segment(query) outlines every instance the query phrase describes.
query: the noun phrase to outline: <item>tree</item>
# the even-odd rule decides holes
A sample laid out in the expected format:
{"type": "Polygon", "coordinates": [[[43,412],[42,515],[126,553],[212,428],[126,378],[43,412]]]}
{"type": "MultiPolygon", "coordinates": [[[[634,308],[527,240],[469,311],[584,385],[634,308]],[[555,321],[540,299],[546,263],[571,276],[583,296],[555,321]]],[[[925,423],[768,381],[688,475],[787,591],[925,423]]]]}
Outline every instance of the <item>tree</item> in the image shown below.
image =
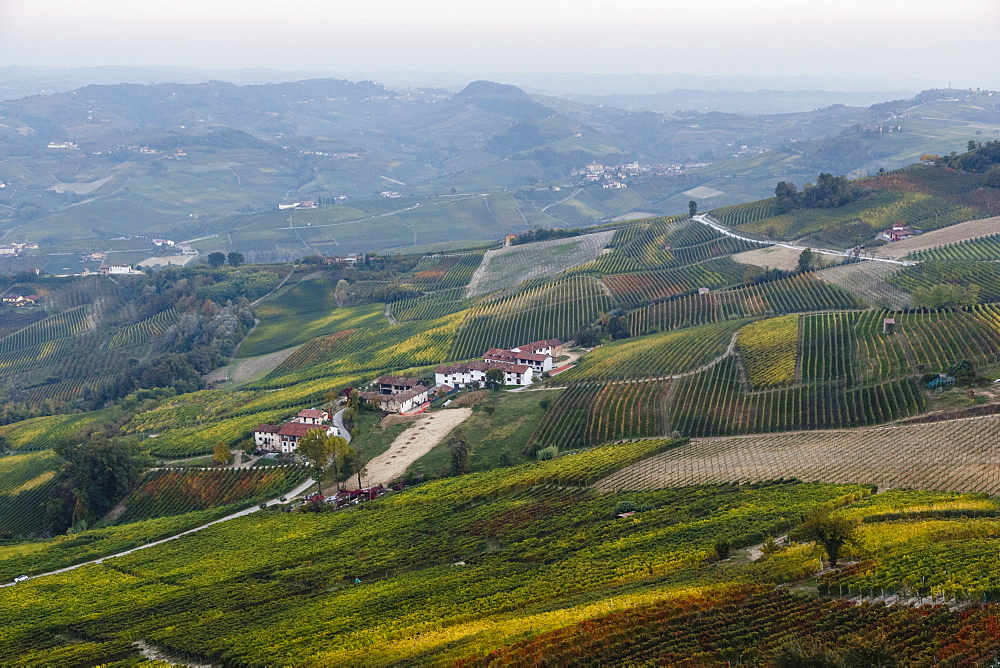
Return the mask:
{"type": "Polygon", "coordinates": [[[913,307],[920,308],[934,309],[946,306],[972,306],[979,302],[980,287],[972,283],[968,287],[947,283],[933,285],[929,287],[917,287],[911,291],[913,307]]]}
{"type": "Polygon", "coordinates": [[[689,212],[689,216],[694,217],[697,212],[697,202],[691,199],[688,203],[689,212]]]}
{"type": "Polygon", "coordinates": [[[46,522],[50,531],[61,533],[72,525],[101,518],[135,488],[148,466],[152,465],[152,459],[135,445],[108,438],[104,431],[91,433],[84,442],[78,445],[72,442],[57,445],[55,451],[64,461],[46,505],[46,522]]]}
{"type": "Polygon", "coordinates": [[[600,335],[598,331],[595,327],[584,327],[574,335],[574,339],[577,345],[583,347],[594,347],[600,344],[600,335]]]}
{"type": "Polygon", "coordinates": [[[244,263],[245,259],[242,253],[237,252],[233,251],[228,254],[227,257],[228,264],[234,267],[237,267],[244,263]]]}
{"type": "MultiPolygon", "coordinates": [[[[798,200],[798,193],[795,183],[781,181],[776,185],[775,194],[777,201],[778,213],[785,213],[791,210],[796,204],[798,200]]],[[[773,238],[774,234],[768,235],[773,238]]]]}
{"type": "Polygon", "coordinates": [[[349,447],[342,457],[343,465],[346,480],[351,475],[357,475],[357,479],[358,489],[362,488],[362,476],[367,474],[367,463],[362,457],[361,453],[353,447],[349,447]]]}
{"type": "Polygon", "coordinates": [[[539,449],[536,453],[536,459],[539,461],[549,461],[555,458],[558,454],[558,450],[556,446],[552,445],[545,448],[539,449]]]}
{"type": "Polygon", "coordinates": [[[457,428],[447,440],[447,445],[449,449],[451,457],[451,467],[453,475],[461,475],[469,472],[470,468],[470,447],[466,438],[463,430],[457,428]]]}
{"type": "Polygon", "coordinates": [[[228,445],[220,442],[216,444],[213,448],[212,460],[218,465],[221,466],[228,464],[231,456],[231,452],[228,445]]]}
{"type": "Polygon", "coordinates": [[[986,173],[984,179],[984,185],[993,188],[1000,188],[1000,165],[992,165],[986,173]]]}
{"type": "Polygon", "coordinates": [[[485,377],[485,388],[494,391],[498,390],[504,385],[504,371],[500,368],[494,368],[487,370],[485,377]]]}
{"type": "Polygon", "coordinates": [[[337,476],[337,458],[347,452],[348,448],[347,440],[338,436],[327,435],[325,429],[317,428],[308,431],[301,439],[296,450],[297,454],[301,457],[312,467],[319,492],[322,493],[322,481],[327,472],[333,467],[335,480],[337,476]]]}
{"type": "Polygon", "coordinates": [[[820,511],[808,517],[799,530],[801,535],[820,544],[826,552],[832,567],[836,567],[840,552],[844,545],[855,540],[856,525],[844,515],[832,513],[828,511],[820,511]]]}
{"type": "Polygon", "coordinates": [[[812,270],[814,260],[813,253],[810,248],[805,248],[800,254],[798,260],[798,270],[801,272],[807,272],[812,270]]]}
{"type": "Polygon", "coordinates": [[[607,323],[607,331],[613,340],[617,340],[625,338],[629,338],[631,334],[628,322],[626,318],[622,316],[611,316],[607,323]]]}
{"type": "Polygon", "coordinates": [[[226,261],[226,257],[223,253],[219,252],[213,252],[208,255],[207,259],[207,263],[213,268],[218,268],[222,266],[226,261]]]}

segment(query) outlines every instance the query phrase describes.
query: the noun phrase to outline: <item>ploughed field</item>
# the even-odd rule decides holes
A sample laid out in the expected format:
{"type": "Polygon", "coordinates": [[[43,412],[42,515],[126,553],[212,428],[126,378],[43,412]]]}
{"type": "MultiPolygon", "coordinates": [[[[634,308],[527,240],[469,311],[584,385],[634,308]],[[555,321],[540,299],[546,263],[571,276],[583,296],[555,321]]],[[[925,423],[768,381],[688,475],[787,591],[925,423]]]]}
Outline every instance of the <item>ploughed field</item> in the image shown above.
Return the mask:
{"type": "Polygon", "coordinates": [[[944,489],[965,492],[1000,494],[1000,450],[996,446],[1000,428],[1000,416],[983,416],[934,423],[844,430],[783,433],[692,440],[688,444],[656,455],[624,469],[599,482],[596,487],[604,491],[647,489],[709,483],[745,483],[794,477],[803,480],[870,483],[882,488],[944,489]]]}

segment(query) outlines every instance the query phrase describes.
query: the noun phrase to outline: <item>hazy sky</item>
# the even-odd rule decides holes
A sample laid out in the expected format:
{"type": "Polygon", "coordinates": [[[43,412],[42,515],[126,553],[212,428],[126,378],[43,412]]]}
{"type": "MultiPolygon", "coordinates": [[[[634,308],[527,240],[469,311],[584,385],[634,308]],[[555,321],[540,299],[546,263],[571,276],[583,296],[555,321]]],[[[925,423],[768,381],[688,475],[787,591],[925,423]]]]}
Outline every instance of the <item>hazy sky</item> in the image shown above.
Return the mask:
{"type": "Polygon", "coordinates": [[[170,65],[218,69],[263,66],[276,68],[341,71],[563,72],[845,76],[963,86],[1000,86],[1000,0],[490,0],[360,0],[0,0],[0,64],[59,67],[101,65],[170,65]]]}

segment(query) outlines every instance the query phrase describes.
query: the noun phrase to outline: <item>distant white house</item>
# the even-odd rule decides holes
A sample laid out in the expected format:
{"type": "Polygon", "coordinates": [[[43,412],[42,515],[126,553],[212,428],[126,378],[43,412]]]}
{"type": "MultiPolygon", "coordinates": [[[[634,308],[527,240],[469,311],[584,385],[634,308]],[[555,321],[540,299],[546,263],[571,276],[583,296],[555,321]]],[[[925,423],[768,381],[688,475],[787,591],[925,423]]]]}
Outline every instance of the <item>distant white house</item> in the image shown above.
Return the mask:
{"type": "Polygon", "coordinates": [[[539,374],[549,371],[553,368],[553,359],[551,355],[541,353],[527,352],[516,352],[512,350],[498,349],[491,349],[485,353],[483,357],[486,362],[501,362],[516,365],[521,365],[530,367],[535,374],[539,374]]]}
{"type": "Polygon", "coordinates": [[[304,424],[315,425],[324,424],[329,420],[330,416],[329,412],[321,409],[303,409],[291,420],[294,422],[299,422],[304,424]]]}
{"type": "Polygon", "coordinates": [[[278,210],[297,209],[314,209],[318,207],[315,201],[297,201],[292,203],[278,204],[278,210]]]}
{"type": "Polygon", "coordinates": [[[562,342],[558,339],[546,339],[525,344],[509,349],[494,348],[487,351],[481,360],[474,360],[467,363],[439,366],[435,372],[435,382],[438,387],[463,388],[473,383],[485,383],[487,370],[499,368],[504,371],[504,385],[523,386],[533,384],[535,376],[551,371],[554,367],[554,360],[562,353],[562,342]]]}
{"type": "Polygon", "coordinates": [[[437,386],[447,385],[453,388],[463,388],[474,382],[482,384],[486,379],[486,372],[496,368],[504,370],[504,385],[524,386],[529,385],[533,382],[533,369],[529,366],[496,361],[474,360],[467,363],[439,366],[435,371],[435,382],[437,386]]]}
{"type": "Polygon", "coordinates": [[[111,274],[115,275],[124,274],[140,274],[144,272],[133,269],[131,265],[123,264],[112,264],[108,265],[103,265],[99,268],[99,272],[103,275],[107,275],[111,274]]]}

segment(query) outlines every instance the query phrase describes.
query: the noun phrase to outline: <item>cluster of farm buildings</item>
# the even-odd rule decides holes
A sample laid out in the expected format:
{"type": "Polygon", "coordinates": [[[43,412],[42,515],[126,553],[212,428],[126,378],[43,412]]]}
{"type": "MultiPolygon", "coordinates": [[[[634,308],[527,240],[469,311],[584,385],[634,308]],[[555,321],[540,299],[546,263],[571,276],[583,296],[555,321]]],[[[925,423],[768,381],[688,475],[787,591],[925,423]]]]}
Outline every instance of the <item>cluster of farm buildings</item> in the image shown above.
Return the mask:
{"type": "Polygon", "coordinates": [[[328,424],[331,415],[328,411],[320,409],[303,409],[295,417],[281,425],[261,424],[254,428],[253,432],[254,442],[257,448],[271,452],[290,453],[296,449],[300,440],[311,430],[324,429],[327,435],[341,435],[338,427],[328,424]]]}
{"type": "Polygon", "coordinates": [[[13,242],[6,244],[0,244],[0,255],[18,255],[27,250],[35,250],[39,248],[39,244],[32,242],[13,242]]]}
{"type": "Polygon", "coordinates": [[[35,294],[28,295],[14,294],[7,294],[2,297],[2,304],[10,306],[25,306],[34,305],[41,297],[35,294]]]}
{"type": "Polygon", "coordinates": [[[532,384],[536,377],[552,370],[554,366],[554,359],[560,355],[562,350],[562,343],[558,338],[533,342],[509,350],[493,348],[487,351],[481,360],[474,360],[467,363],[440,366],[435,371],[435,381],[438,387],[447,389],[462,388],[474,383],[485,383],[487,370],[500,369],[504,372],[504,385],[525,386],[532,384]]]}
{"type": "Polygon", "coordinates": [[[479,359],[463,363],[439,366],[435,370],[435,387],[427,388],[419,379],[393,376],[383,376],[376,380],[378,389],[361,393],[362,398],[387,413],[407,413],[418,409],[430,400],[430,396],[440,396],[458,389],[486,383],[488,370],[497,369],[503,371],[503,385],[523,387],[532,384],[536,378],[553,369],[554,359],[562,353],[562,342],[556,338],[534,342],[510,349],[490,349],[479,359]]]}
{"type": "MultiPolygon", "coordinates": [[[[388,375],[379,377],[374,383],[375,389],[359,393],[362,399],[383,412],[402,414],[423,410],[433,396],[443,396],[460,388],[475,387],[486,383],[488,370],[499,369],[503,371],[505,385],[524,387],[533,383],[535,378],[554,369],[554,359],[562,353],[562,342],[556,338],[534,342],[510,349],[489,349],[480,360],[472,360],[466,363],[439,366],[435,371],[435,387],[427,388],[420,379],[388,375]]],[[[252,431],[256,448],[271,452],[290,453],[295,451],[301,438],[313,429],[325,428],[327,435],[340,435],[339,427],[329,424],[330,412],[320,409],[304,409],[283,425],[260,424],[252,431]]]]}

